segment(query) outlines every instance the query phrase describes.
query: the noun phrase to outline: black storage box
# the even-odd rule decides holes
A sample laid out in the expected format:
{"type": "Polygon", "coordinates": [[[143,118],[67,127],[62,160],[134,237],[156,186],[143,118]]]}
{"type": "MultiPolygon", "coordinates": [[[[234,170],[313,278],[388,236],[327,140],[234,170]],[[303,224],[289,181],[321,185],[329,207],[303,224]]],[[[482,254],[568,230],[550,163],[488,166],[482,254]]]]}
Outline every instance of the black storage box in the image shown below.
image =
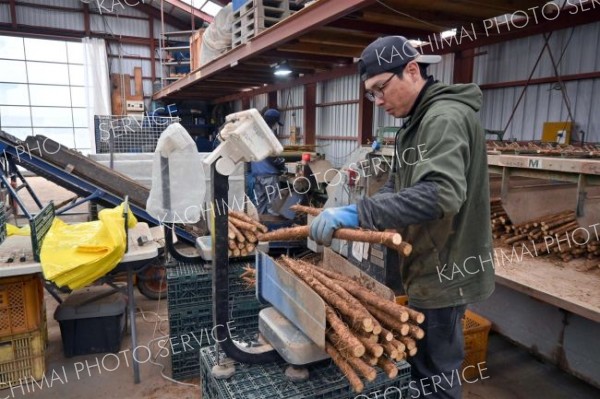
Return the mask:
{"type": "Polygon", "coordinates": [[[60,324],[64,355],[68,357],[97,353],[116,353],[120,351],[121,340],[126,327],[126,310],[127,304],[125,296],[109,287],[89,287],[74,292],[55,310],[54,317],[60,324]]]}

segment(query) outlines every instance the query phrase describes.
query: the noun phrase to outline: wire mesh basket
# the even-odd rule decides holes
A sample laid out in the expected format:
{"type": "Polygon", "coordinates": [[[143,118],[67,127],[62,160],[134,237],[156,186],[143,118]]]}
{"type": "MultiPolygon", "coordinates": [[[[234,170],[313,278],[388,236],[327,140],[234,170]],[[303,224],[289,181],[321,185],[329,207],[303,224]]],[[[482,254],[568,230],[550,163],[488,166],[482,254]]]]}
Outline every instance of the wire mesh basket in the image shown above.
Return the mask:
{"type": "Polygon", "coordinates": [[[163,131],[170,125],[174,123],[178,123],[180,119],[176,117],[163,117],[148,115],[132,116],[134,115],[122,116],[101,116],[97,115],[94,117],[96,150],[97,153],[149,153],[154,152],[158,139],[163,131]]]}

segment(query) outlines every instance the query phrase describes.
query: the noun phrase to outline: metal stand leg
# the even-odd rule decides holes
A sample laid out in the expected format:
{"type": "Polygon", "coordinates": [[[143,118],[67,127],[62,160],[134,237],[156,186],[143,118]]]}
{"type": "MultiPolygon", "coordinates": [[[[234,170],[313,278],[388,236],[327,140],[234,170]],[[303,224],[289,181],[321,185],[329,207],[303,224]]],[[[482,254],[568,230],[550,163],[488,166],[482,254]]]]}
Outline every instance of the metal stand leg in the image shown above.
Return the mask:
{"type": "Polygon", "coordinates": [[[213,195],[212,199],[215,212],[211,232],[213,256],[212,263],[213,319],[217,337],[215,339],[225,354],[231,359],[238,362],[250,364],[260,364],[280,360],[278,353],[269,346],[250,348],[244,348],[236,344],[228,332],[229,314],[229,267],[227,231],[228,227],[228,211],[227,207],[228,193],[228,176],[222,175],[216,170],[215,163],[211,167],[211,175],[213,195]]]}
{"type": "Polygon", "coordinates": [[[138,363],[133,355],[134,352],[137,347],[136,324],[135,319],[135,304],[133,286],[133,277],[134,273],[131,267],[127,267],[127,292],[128,298],[129,316],[131,332],[132,350],[132,359],[134,378],[134,384],[140,384],[140,378],[139,365],[138,363]]]}

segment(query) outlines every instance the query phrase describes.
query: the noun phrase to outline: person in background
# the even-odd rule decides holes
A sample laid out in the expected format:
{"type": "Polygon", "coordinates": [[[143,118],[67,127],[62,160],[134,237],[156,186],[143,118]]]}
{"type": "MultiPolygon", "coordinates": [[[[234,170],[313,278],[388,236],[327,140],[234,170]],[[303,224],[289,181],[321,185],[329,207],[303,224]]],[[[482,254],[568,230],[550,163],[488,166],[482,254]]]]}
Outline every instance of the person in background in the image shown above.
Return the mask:
{"type": "MultiPolygon", "coordinates": [[[[268,214],[277,215],[272,208],[272,202],[277,195],[279,186],[279,176],[285,171],[285,159],[278,157],[269,157],[261,161],[250,163],[249,180],[253,182],[253,187],[247,187],[248,192],[253,193],[249,198],[254,198],[258,213],[261,214],[268,214]]],[[[275,129],[279,126],[283,126],[280,120],[280,111],[269,107],[263,114],[264,119],[271,129],[275,129]]]]}
{"type": "Polygon", "coordinates": [[[356,204],[326,209],[310,225],[310,235],[317,243],[329,245],[335,230],[342,227],[378,230],[395,229],[414,247],[410,257],[399,259],[401,280],[411,307],[425,314],[424,339],[418,342],[418,354],[410,359],[412,375],[418,389],[411,387],[412,397],[426,397],[436,391],[430,398],[461,398],[461,385],[453,379],[455,373],[460,373],[464,355],[463,318],[467,304],[486,300],[494,291],[494,275],[486,146],[484,132],[477,114],[482,104],[482,92],[476,84],[442,84],[427,75],[427,65],[441,61],[440,56],[422,55],[403,36],[389,36],[378,39],[365,48],[358,63],[360,75],[366,90],[366,97],[395,118],[406,118],[395,136],[395,157],[388,183],[374,196],[361,198],[356,204]]]}

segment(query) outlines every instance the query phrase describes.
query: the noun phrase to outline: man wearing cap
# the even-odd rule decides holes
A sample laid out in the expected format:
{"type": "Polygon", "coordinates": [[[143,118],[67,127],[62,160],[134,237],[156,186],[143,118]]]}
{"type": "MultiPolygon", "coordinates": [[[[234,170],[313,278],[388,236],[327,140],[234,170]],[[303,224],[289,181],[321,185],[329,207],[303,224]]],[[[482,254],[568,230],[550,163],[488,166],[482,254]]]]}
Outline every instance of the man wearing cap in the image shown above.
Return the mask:
{"type": "Polygon", "coordinates": [[[487,159],[484,132],[477,116],[482,102],[482,92],[475,84],[447,85],[436,81],[425,73],[428,64],[440,62],[440,56],[422,56],[403,36],[390,36],[377,39],[364,50],[359,61],[359,70],[368,98],[395,118],[406,118],[395,136],[395,156],[389,180],[377,194],[349,206],[327,209],[311,223],[310,236],[318,242],[328,245],[335,230],[342,227],[360,227],[377,230],[397,229],[413,247],[412,255],[399,261],[403,288],[409,298],[409,305],[425,314],[425,338],[418,343],[418,353],[411,360],[413,379],[419,383],[409,385],[413,397],[461,398],[461,386],[454,374],[460,373],[464,355],[464,345],[462,321],[467,304],[487,299],[494,290],[494,277],[491,235],[487,159]]]}
{"type": "MultiPolygon", "coordinates": [[[[279,177],[282,173],[285,166],[285,159],[278,157],[269,157],[261,161],[251,163],[249,172],[254,179],[253,191],[257,209],[259,214],[276,214],[272,209],[272,202],[279,193],[279,177]]],[[[278,126],[284,126],[280,121],[280,113],[277,109],[270,108],[263,113],[263,117],[267,124],[273,129],[278,126]]]]}

